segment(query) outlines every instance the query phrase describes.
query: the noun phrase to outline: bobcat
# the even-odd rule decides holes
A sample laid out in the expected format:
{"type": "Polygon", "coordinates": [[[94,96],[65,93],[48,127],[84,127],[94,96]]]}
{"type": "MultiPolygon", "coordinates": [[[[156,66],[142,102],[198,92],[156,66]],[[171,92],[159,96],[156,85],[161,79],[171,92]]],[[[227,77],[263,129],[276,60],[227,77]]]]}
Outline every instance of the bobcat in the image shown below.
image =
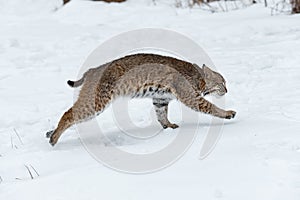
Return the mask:
{"type": "Polygon", "coordinates": [[[212,70],[204,64],[201,69],[197,64],[191,63],[171,57],[164,56],[153,54],[136,54],[127,56],[102,65],[96,68],[92,68],[87,71],[79,81],[67,81],[69,86],[74,87],[82,86],[77,100],[74,104],[61,118],[56,129],[51,131],[47,132],[46,136],[50,139],[49,143],[54,146],[63,132],[68,128],[73,125],[87,120],[102,112],[115,98],[122,96],[128,96],[132,98],[152,98],[158,121],[164,128],[178,128],[178,125],[171,123],[167,117],[169,103],[172,99],[176,99],[192,109],[198,111],[222,118],[230,119],[235,117],[236,111],[226,111],[219,108],[205,99],[204,95],[213,94],[219,96],[223,96],[227,91],[224,78],[218,73],[212,70]]]}

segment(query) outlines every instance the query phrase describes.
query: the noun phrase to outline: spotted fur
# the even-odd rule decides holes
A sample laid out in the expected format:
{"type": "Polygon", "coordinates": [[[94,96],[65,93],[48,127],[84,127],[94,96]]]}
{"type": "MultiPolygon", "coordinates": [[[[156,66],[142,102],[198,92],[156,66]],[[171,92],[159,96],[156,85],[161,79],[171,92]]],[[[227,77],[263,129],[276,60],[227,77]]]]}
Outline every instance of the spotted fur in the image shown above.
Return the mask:
{"type": "Polygon", "coordinates": [[[224,95],[227,91],[224,78],[218,73],[212,70],[205,65],[201,68],[195,64],[190,63],[185,61],[170,57],[152,54],[137,54],[124,57],[102,65],[96,68],[92,68],[86,72],[80,80],[76,81],[67,81],[72,88],[82,86],[78,99],[70,109],[66,111],[60,120],[56,129],[47,133],[47,137],[50,137],[50,145],[55,145],[61,135],[66,129],[75,124],[89,119],[100,113],[115,99],[121,96],[127,96],[133,98],[152,98],[158,121],[165,128],[176,128],[179,126],[170,122],[167,117],[168,109],[168,105],[171,100],[176,99],[180,101],[187,106],[194,110],[212,115],[217,117],[230,119],[235,116],[235,111],[226,111],[219,108],[205,99],[204,96],[208,94],[212,94],[220,96],[224,95]]]}

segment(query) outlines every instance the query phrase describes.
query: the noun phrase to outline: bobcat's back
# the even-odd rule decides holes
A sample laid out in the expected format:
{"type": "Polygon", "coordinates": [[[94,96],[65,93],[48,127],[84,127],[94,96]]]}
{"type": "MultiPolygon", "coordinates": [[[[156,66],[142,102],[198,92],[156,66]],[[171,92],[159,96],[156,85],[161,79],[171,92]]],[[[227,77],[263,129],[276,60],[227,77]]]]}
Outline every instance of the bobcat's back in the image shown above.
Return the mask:
{"type": "Polygon", "coordinates": [[[161,89],[167,92],[176,92],[170,90],[185,79],[189,86],[196,90],[203,91],[205,84],[204,78],[200,68],[190,63],[174,58],[165,56],[150,54],[136,54],[134,55],[130,55],[116,60],[110,63],[89,70],[86,75],[84,85],[88,85],[88,87],[82,87],[81,93],[85,89],[95,88],[94,92],[98,93],[101,96],[109,95],[111,99],[121,95],[136,97],[147,97],[151,92],[155,94],[157,92],[161,89]]]}

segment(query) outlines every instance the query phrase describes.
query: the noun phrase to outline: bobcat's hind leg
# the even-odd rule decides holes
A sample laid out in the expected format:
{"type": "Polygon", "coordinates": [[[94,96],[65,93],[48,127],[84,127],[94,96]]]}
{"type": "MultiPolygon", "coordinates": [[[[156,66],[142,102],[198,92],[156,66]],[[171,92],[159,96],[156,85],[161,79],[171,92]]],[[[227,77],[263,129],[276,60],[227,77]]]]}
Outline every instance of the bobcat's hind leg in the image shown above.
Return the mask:
{"type": "Polygon", "coordinates": [[[56,129],[48,132],[46,133],[46,137],[49,138],[50,138],[49,142],[53,147],[56,144],[59,138],[64,131],[75,123],[74,117],[73,114],[72,108],[69,109],[69,110],[65,112],[63,116],[61,118],[56,129]]]}
{"type": "MultiPolygon", "coordinates": [[[[57,142],[58,140],[64,131],[76,123],[79,123],[95,117],[96,112],[94,107],[90,107],[86,105],[82,105],[75,103],[74,106],[64,113],[64,114],[61,118],[56,129],[48,132],[47,132],[45,137],[50,138],[49,142],[53,147],[57,142]]],[[[103,109],[99,110],[100,111],[103,109]]]]}
{"type": "Polygon", "coordinates": [[[156,112],[157,118],[159,122],[162,126],[164,129],[169,128],[170,128],[174,129],[180,127],[176,124],[174,124],[170,123],[167,117],[168,117],[168,106],[170,99],[163,99],[153,98],[153,104],[156,112]]]}

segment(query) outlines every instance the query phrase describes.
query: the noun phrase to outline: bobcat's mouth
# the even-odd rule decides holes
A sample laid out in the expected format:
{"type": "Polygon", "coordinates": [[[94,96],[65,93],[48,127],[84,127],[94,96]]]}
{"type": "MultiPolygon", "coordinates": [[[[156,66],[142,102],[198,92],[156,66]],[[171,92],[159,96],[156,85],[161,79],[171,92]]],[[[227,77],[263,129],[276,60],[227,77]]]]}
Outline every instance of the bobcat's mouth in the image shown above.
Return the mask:
{"type": "Polygon", "coordinates": [[[208,89],[203,92],[203,96],[205,96],[215,92],[216,91],[212,89],[208,89]]]}
{"type": "Polygon", "coordinates": [[[223,95],[219,94],[218,90],[208,90],[203,92],[203,96],[212,95],[218,96],[222,96],[223,95]]]}
{"type": "Polygon", "coordinates": [[[205,96],[209,94],[210,92],[209,91],[205,91],[204,93],[203,91],[203,96],[205,96]]]}

